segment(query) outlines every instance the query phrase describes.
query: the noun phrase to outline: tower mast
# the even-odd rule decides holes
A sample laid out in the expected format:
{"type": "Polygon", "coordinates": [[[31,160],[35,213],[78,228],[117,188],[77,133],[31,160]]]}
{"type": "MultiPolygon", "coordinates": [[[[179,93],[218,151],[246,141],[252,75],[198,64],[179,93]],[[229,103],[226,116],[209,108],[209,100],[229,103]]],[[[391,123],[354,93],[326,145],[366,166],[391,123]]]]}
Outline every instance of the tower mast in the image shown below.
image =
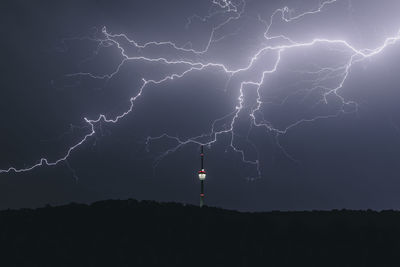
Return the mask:
{"type": "Polygon", "coordinates": [[[206,173],[204,167],[204,152],[203,145],[201,145],[201,151],[200,155],[201,161],[201,167],[199,173],[198,171],[198,175],[200,180],[201,185],[200,192],[200,206],[201,208],[204,204],[204,181],[206,177],[206,173]]]}

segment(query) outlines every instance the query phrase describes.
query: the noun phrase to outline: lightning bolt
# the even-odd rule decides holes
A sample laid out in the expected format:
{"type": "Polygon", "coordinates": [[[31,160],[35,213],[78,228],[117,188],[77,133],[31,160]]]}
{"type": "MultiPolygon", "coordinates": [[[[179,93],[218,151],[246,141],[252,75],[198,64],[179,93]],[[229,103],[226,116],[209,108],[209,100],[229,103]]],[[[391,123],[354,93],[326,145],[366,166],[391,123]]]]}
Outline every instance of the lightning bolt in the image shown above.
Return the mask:
{"type": "MultiPolygon", "coordinates": [[[[373,48],[357,48],[345,40],[339,39],[316,38],[301,42],[293,39],[283,34],[272,34],[272,29],[276,22],[289,24],[323,12],[331,6],[336,4],[339,0],[322,1],[316,8],[296,15],[288,6],[273,11],[268,20],[258,16],[257,20],[265,29],[261,37],[263,45],[255,51],[241,67],[233,67],[221,62],[215,62],[208,59],[210,49],[220,41],[239,32],[224,34],[224,29],[232,23],[241,19],[246,9],[246,1],[212,0],[209,14],[204,17],[196,15],[189,18],[186,27],[190,27],[195,20],[202,22],[217,21],[212,27],[204,46],[196,50],[191,43],[181,46],[172,41],[152,41],[145,43],[141,43],[122,33],[112,33],[104,26],[98,36],[84,38],[97,44],[97,49],[92,55],[97,55],[100,49],[106,47],[114,47],[121,59],[118,65],[112,72],[100,75],[89,72],[80,72],[67,75],[71,77],[88,77],[92,79],[108,81],[114,78],[128,62],[142,62],[160,64],[170,67],[169,73],[160,78],[148,79],[143,77],[141,85],[136,94],[129,99],[129,108],[115,117],[111,117],[101,114],[94,118],[82,118],[89,130],[77,143],[67,149],[63,156],[57,159],[41,158],[37,163],[25,168],[12,167],[0,169],[0,173],[18,173],[27,172],[42,166],[54,166],[62,162],[66,162],[73,152],[86,143],[96,134],[96,126],[101,123],[116,124],[135,110],[135,104],[138,99],[143,97],[145,90],[151,85],[159,86],[184,77],[193,72],[202,72],[206,70],[217,70],[227,77],[229,81],[235,79],[239,81],[237,103],[234,110],[223,116],[214,120],[208,131],[199,135],[184,138],[164,133],[158,136],[149,136],[146,140],[146,147],[156,140],[168,139],[177,144],[162,153],[155,161],[155,165],[166,156],[189,144],[205,145],[210,147],[218,141],[220,137],[226,136],[230,139],[229,148],[240,156],[243,162],[255,166],[258,176],[253,178],[261,177],[260,161],[256,159],[249,159],[244,151],[237,143],[236,127],[241,116],[246,116],[250,123],[250,128],[261,128],[274,135],[278,146],[283,151],[285,155],[294,160],[279,142],[279,137],[296,127],[305,123],[310,123],[323,119],[337,117],[343,114],[358,112],[358,103],[346,99],[340,93],[355,64],[382,53],[387,47],[399,41],[400,37],[400,31],[382,40],[381,44],[373,48]],[[317,91],[322,92],[319,100],[315,105],[328,105],[332,97],[341,103],[334,113],[301,119],[280,128],[264,118],[263,108],[272,102],[263,101],[263,92],[262,88],[267,82],[267,78],[278,72],[284,59],[292,52],[319,47],[338,51],[346,57],[340,65],[323,67],[317,66],[315,70],[295,72],[310,76],[309,82],[313,83],[309,88],[296,91],[277,104],[282,106],[291,96],[302,93],[310,94],[317,91]],[[163,56],[147,55],[146,50],[158,48],[166,49],[172,53],[163,56]],[[245,104],[247,90],[256,90],[256,99],[254,104],[249,106],[245,104]],[[259,66],[264,63],[266,54],[273,58],[269,67],[259,66]],[[181,71],[173,71],[178,66],[181,71]]],[[[245,141],[257,151],[256,145],[247,137],[245,141]]]]}

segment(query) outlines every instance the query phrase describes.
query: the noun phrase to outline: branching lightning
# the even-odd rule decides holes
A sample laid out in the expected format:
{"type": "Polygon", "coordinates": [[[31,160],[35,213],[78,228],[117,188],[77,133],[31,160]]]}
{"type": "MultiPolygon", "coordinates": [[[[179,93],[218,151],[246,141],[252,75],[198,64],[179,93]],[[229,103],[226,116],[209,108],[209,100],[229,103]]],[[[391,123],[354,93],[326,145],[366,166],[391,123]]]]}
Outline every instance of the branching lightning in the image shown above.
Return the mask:
{"type": "Polygon", "coordinates": [[[146,146],[155,140],[168,139],[174,141],[176,145],[163,153],[156,159],[156,163],[164,157],[175,152],[185,145],[192,144],[211,146],[217,142],[221,136],[228,136],[230,140],[229,148],[239,155],[244,163],[254,165],[260,177],[261,173],[259,160],[248,159],[244,150],[236,145],[235,127],[238,119],[243,114],[247,116],[251,123],[251,127],[264,128],[267,132],[275,135],[278,145],[287,156],[291,157],[279,143],[279,136],[284,135],[293,128],[302,124],[339,116],[345,113],[357,111],[358,106],[356,102],[346,100],[339,92],[343,87],[351,72],[352,67],[357,63],[380,54],[387,47],[396,43],[400,38],[400,32],[383,40],[379,46],[372,48],[357,48],[345,40],[338,39],[316,38],[303,42],[297,41],[283,34],[273,35],[271,30],[277,20],[283,23],[292,23],[322,12],[341,0],[326,0],[314,9],[296,15],[288,6],[275,10],[266,21],[259,16],[258,20],[265,28],[262,38],[265,44],[254,53],[243,66],[235,68],[223,63],[210,61],[205,59],[213,45],[227,36],[221,34],[222,29],[231,23],[240,19],[246,9],[246,3],[226,0],[212,0],[210,13],[205,17],[196,15],[189,18],[186,27],[190,27],[193,20],[207,21],[217,16],[224,17],[222,21],[213,26],[203,49],[194,49],[190,43],[180,46],[172,41],[152,41],[145,43],[140,43],[123,33],[117,34],[109,32],[105,26],[101,32],[101,37],[90,38],[90,40],[97,43],[97,47],[115,47],[121,57],[121,61],[113,72],[101,75],[85,72],[70,74],[69,77],[77,77],[86,76],[94,79],[109,80],[114,78],[125,64],[129,62],[151,62],[168,66],[181,66],[181,71],[172,73],[157,79],[142,79],[142,83],[136,94],[129,99],[130,103],[128,110],[114,117],[108,117],[101,113],[95,118],[83,118],[89,130],[79,141],[67,149],[63,156],[57,159],[41,158],[37,163],[25,168],[11,167],[4,169],[0,169],[0,173],[17,172],[15,173],[27,172],[42,166],[53,166],[65,161],[81,146],[88,142],[96,133],[96,126],[100,123],[116,124],[135,110],[135,103],[143,94],[149,85],[161,86],[166,83],[182,78],[193,72],[200,72],[211,69],[216,69],[230,79],[236,78],[241,79],[238,89],[237,105],[234,110],[222,117],[214,120],[207,132],[200,135],[183,138],[165,133],[158,136],[148,136],[146,146]],[[279,71],[282,62],[289,51],[296,51],[317,46],[336,47],[347,54],[347,59],[340,66],[319,67],[315,70],[303,72],[318,78],[312,78],[313,86],[307,89],[308,93],[317,90],[323,91],[320,101],[316,104],[328,104],[330,97],[334,97],[341,102],[341,107],[334,113],[327,115],[321,115],[298,120],[284,127],[277,127],[263,117],[263,108],[267,103],[262,100],[262,86],[266,84],[267,77],[279,71]],[[127,44],[130,49],[167,48],[174,52],[178,56],[174,59],[167,55],[163,57],[155,56],[131,55],[127,51],[127,44]],[[265,52],[274,55],[274,60],[269,68],[259,69],[254,66],[261,61],[265,52]],[[245,107],[246,90],[256,90],[257,97],[255,105],[250,107],[245,107]],[[216,125],[222,121],[227,122],[225,129],[217,129],[216,125]],[[243,78],[245,73],[257,71],[251,79],[243,78]],[[328,85],[324,82],[332,79],[336,81],[334,86],[328,85]]]}

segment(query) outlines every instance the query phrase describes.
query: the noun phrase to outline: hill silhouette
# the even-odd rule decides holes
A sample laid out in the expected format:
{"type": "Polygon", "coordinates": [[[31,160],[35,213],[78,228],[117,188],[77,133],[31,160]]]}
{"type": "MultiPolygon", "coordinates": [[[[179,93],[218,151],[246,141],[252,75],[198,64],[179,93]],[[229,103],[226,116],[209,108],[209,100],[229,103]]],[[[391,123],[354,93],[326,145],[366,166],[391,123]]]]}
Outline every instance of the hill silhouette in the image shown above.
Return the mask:
{"type": "Polygon", "coordinates": [[[246,213],[207,207],[202,208],[174,203],[158,203],[150,201],[114,200],[97,202],[90,205],[80,204],[72,204],[56,207],[47,207],[34,210],[28,209],[0,211],[0,266],[181,266],[371,266],[400,266],[400,212],[392,211],[323,211],[246,213]]]}

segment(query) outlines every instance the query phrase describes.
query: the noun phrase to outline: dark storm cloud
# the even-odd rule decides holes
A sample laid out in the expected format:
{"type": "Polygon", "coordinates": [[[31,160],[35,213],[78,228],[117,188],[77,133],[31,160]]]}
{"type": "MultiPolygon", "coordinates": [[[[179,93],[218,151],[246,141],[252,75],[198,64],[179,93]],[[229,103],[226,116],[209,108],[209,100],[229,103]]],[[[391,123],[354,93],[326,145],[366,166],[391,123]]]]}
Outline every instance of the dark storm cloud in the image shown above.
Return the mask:
{"type": "MultiPolygon", "coordinates": [[[[0,13],[2,24],[0,99],[2,132],[0,142],[0,169],[16,166],[22,168],[35,164],[43,155],[54,160],[63,156],[68,147],[79,141],[89,130],[82,118],[94,118],[101,113],[113,117],[129,109],[129,98],[138,92],[143,78],[156,79],[180,71],[181,66],[167,67],[161,64],[136,62],[126,63],[114,78],[108,81],[65,75],[80,72],[90,72],[97,75],[113,72],[122,59],[116,47],[104,48],[96,55],[97,43],[84,37],[98,36],[104,25],[110,33],[125,33],[139,42],[171,40],[182,46],[190,42],[195,50],[205,49],[212,26],[225,18],[217,17],[205,22],[193,15],[204,16],[213,11],[211,1],[154,1],[36,1],[4,1],[0,13]],[[187,28],[188,18],[193,22],[187,28]]],[[[400,202],[399,159],[400,137],[399,94],[398,59],[400,46],[396,43],[377,56],[355,65],[340,92],[346,99],[360,103],[359,112],[300,125],[280,136],[278,144],[274,134],[262,128],[249,128],[248,117],[240,116],[235,130],[237,146],[244,150],[248,159],[260,159],[262,176],[253,182],[245,178],[257,174],[254,166],[242,163],[240,155],[229,149],[230,136],[221,136],[206,154],[206,162],[209,175],[207,179],[207,204],[246,210],[359,208],[397,208],[400,202]]],[[[23,174],[0,174],[0,208],[23,207],[74,201],[89,201],[108,198],[133,198],[197,203],[198,183],[195,175],[198,168],[198,146],[191,143],[162,159],[154,170],[154,161],[159,154],[177,144],[170,140],[157,140],[146,147],[146,137],[166,133],[183,138],[199,135],[208,131],[213,120],[232,112],[237,104],[238,90],[241,80],[259,78],[261,68],[272,68],[276,53],[265,53],[255,67],[232,79],[216,68],[191,73],[187,76],[159,86],[150,85],[136,104],[134,112],[115,125],[101,123],[96,126],[97,134],[73,153],[67,162],[54,167],[39,168],[23,174]]],[[[279,72],[268,77],[261,91],[262,100],[271,104],[264,107],[263,116],[281,130],[297,121],[334,113],[340,106],[337,98],[329,99],[329,105],[314,106],[320,97],[318,90],[305,95],[300,92],[312,87],[309,76],[300,71],[313,70],[317,66],[340,66],[347,59],[348,51],[340,46],[320,46],[291,51],[283,55],[279,72]]],[[[398,15],[400,5],[395,1],[338,1],[324,11],[294,23],[282,23],[278,19],[271,30],[273,34],[282,33],[298,41],[306,41],[314,38],[345,39],[357,48],[373,48],[380,45],[386,37],[396,34],[400,26],[398,15]]],[[[248,1],[243,18],[228,25],[203,60],[223,63],[233,68],[242,67],[263,44],[264,26],[257,17],[268,20],[274,10],[288,4],[294,15],[318,7],[318,1],[248,1]]],[[[195,59],[188,55],[167,48],[152,47],[138,51],[125,44],[128,54],[158,55],[174,59],[195,59]]],[[[246,93],[245,105],[255,104],[255,91],[250,88],[246,93]]],[[[338,82],[333,79],[324,81],[326,87],[338,82]]],[[[224,120],[218,127],[226,127],[224,120]]]]}

